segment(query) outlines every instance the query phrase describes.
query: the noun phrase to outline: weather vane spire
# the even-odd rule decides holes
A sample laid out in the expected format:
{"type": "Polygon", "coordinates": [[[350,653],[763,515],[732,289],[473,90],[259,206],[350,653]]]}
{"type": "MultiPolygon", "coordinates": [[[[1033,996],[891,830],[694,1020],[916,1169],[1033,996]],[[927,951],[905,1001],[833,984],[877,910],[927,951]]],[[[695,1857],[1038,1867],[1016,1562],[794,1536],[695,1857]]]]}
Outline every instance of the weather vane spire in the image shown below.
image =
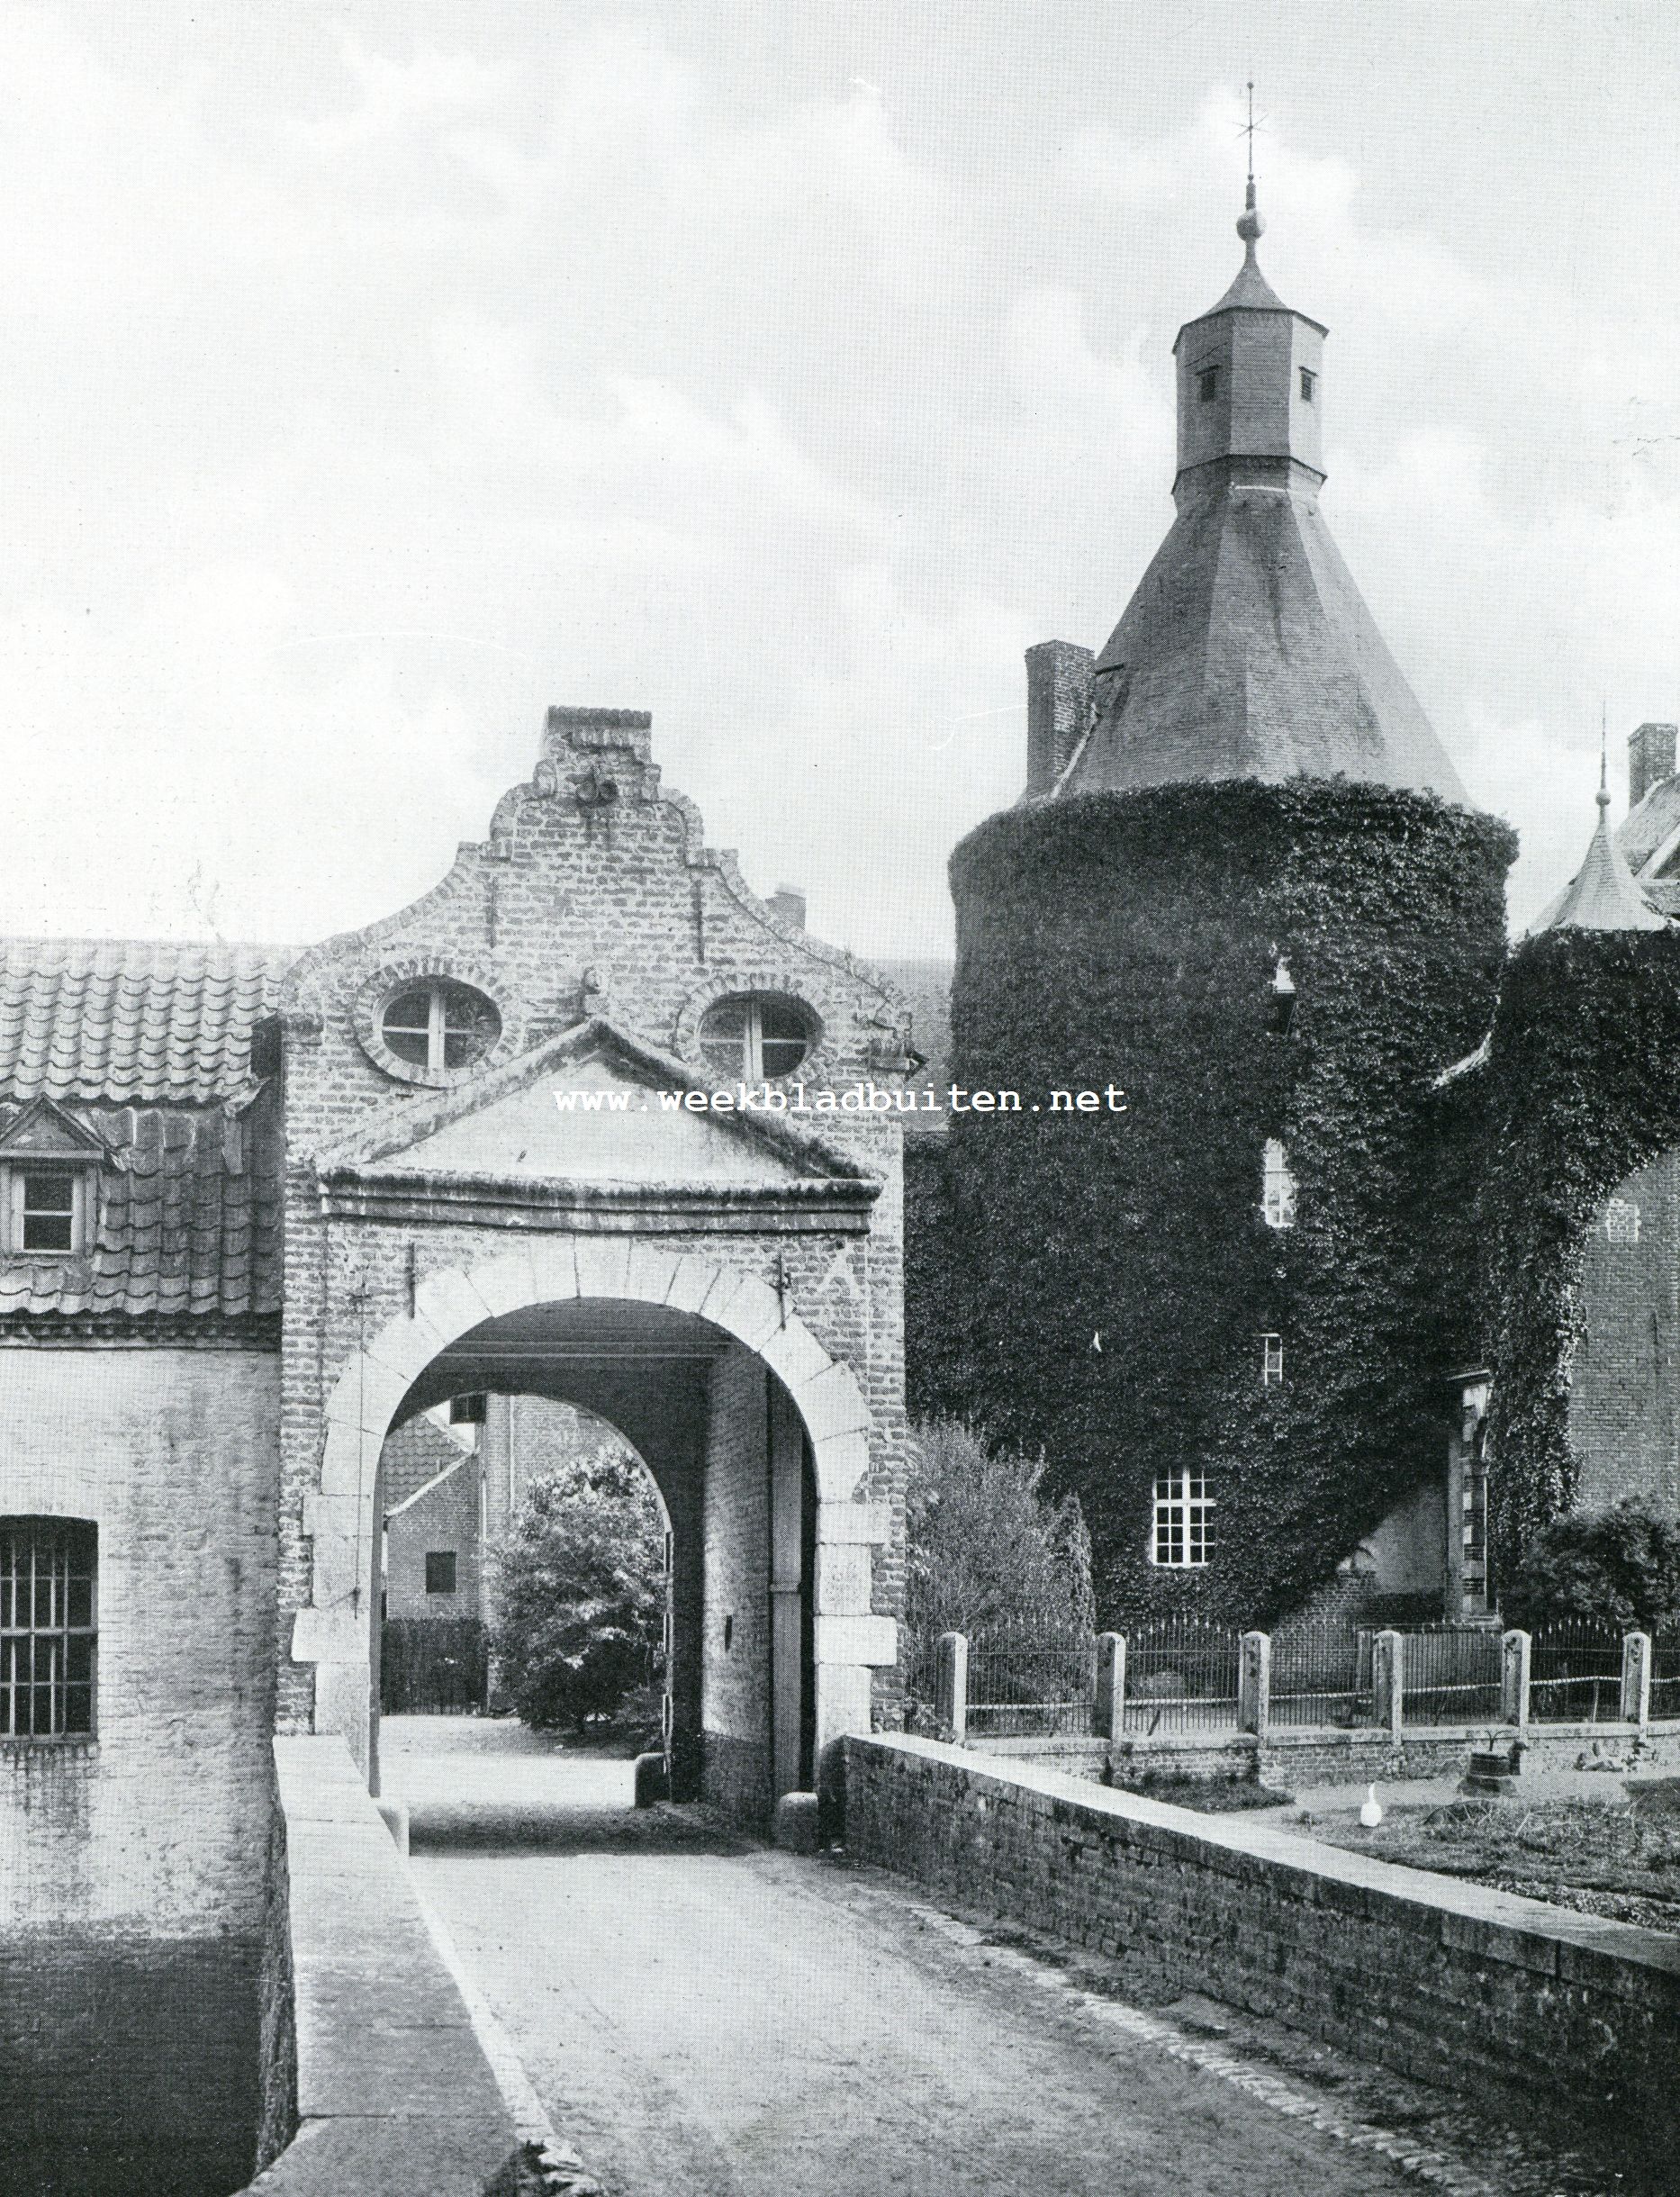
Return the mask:
{"type": "Polygon", "coordinates": [[[1607,810],[1611,803],[1607,782],[1607,703],[1601,698],[1601,768],[1600,787],[1595,800],[1601,810],[1607,810]]]}
{"type": "Polygon", "coordinates": [[[1252,79],[1248,79],[1247,87],[1248,119],[1243,131],[1248,140],[1247,182],[1251,194],[1254,184],[1253,150],[1253,140],[1255,130],[1254,111],[1254,85],[1252,79]]]}
{"type": "Polygon", "coordinates": [[[1251,79],[1247,82],[1248,121],[1240,130],[1248,139],[1247,181],[1245,208],[1236,225],[1238,234],[1244,243],[1249,259],[1253,260],[1255,242],[1264,230],[1264,220],[1258,211],[1253,161],[1254,136],[1258,126],[1254,115],[1254,82],[1251,79]]]}

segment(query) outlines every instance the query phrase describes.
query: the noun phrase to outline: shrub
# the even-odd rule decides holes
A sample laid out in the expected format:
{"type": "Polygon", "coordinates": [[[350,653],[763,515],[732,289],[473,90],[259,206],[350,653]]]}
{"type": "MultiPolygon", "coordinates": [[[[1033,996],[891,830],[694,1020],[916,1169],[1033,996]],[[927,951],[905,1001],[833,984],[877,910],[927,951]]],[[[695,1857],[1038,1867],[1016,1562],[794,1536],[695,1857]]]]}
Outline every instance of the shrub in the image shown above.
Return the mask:
{"type": "Polygon", "coordinates": [[[659,1674],[664,1609],[664,1517],[646,1471],[628,1454],[605,1452],[558,1468],[532,1482],[498,1563],[498,1606],[491,1640],[503,1683],[523,1721],[540,1729],[569,1724],[581,1731],[591,1718],[613,1717],[630,1696],[653,1686],[659,1674]]]}
{"type": "Polygon", "coordinates": [[[939,1634],[957,1630],[980,1641],[1025,1638],[1047,1645],[1088,1641],[1095,1624],[1089,1541],[1078,1497],[1070,1495],[1053,1505],[1040,1493],[1044,1462],[990,1448],[971,1426],[956,1419],[940,1418],[913,1425],[907,1501],[906,1668],[912,1674],[912,1692],[926,1691],[939,1634]]]}
{"type": "Polygon", "coordinates": [[[1599,1620],[1626,1630],[1654,1630],[1680,1619],[1680,1525],[1631,1499],[1601,1512],[1575,1514],[1557,1520],[1539,1532],[1504,1597],[1511,1614],[1528,1623],[1570,1617],[1599,1620]]]}

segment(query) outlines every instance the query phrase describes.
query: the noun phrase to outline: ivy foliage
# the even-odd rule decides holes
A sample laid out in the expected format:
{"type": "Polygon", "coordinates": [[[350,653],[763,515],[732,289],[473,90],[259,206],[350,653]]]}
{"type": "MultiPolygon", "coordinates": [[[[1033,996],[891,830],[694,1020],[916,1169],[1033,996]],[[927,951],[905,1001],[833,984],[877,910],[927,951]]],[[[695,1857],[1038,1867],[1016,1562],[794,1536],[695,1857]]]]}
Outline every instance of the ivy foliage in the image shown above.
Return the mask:
{"type": "Polygon", "coordinates": [[[979,827],[952,858],[960,938],[953,996],[953,1071],[961,1085],[1019,1090],[1023,1110],[954,1118],[946,1155],[946,1317],[920,1341],[937,1359],[911,1367],[917,1396],[975,1414],[1000,1443],[1048,1455],[1050,1488],[1079,1494],[1090,1526],[1104,1622],[1186,1605],[1250,1620],[1278,1614],[1308,1593],[1443,1457],[1445,1371],[1467,1346],[1438,1286],[1444,1244],[1469,1226],[1467,1213],[1438,1209],[1430,1085],[1487,1029],[1504,951],[1503,882],[1515,843],[1504,826],[1419,793],[1332,780],[1169,785],[1010,810],[979,827]],[[1155,1569],[1146,1558],[1154,1479],[1187,1472],[1212,1475],[1217,1555],[1206,1569],[1155,1569]],[[1296,1226],[1274,1230],[1261,1217],[1261,1153],[1278,1137],[1299,1187],[1296,1226]],[[1114,1085],[1126,1092],[1125,1113],[1052,1111],[1052,1092],[1114,1085]],[[1274,971],[1281,954],[1297,990],[1290,1030],[1272,1035],[1274,971]],[[1284,1383],[1262,1386],[1262,1334],[1282,1336],[1284,1383]]]}
{"type": "Polygon", "coordinates": [[[1511,958],[1484,1083],[1490,1157],[1481,1198],[1483,1343],[1495,1376],[1487,1428],[1491,1545],[1495,1566],[1506,1576],[1522,1565],[1545,1528],[1572,1507],[1579,1486],[1580,1462],[1569,1442],[1570,1376],[1585,1323],[1582,1289],[1588,1234],[1606,1198],[1631,1172],[1680,1140],[1680,933],[1595,933],[1566,928],[1527,940],[1511,958]]]}

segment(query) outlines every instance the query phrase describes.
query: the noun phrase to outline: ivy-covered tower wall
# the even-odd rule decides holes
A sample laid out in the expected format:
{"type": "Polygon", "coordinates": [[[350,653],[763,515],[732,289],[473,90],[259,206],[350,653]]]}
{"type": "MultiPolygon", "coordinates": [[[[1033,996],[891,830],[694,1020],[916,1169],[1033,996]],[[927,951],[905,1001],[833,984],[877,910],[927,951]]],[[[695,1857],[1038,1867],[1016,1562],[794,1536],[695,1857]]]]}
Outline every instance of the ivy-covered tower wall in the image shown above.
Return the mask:
{"type": "Polygon", "coordinates": [[[1297,778],[1280,784],[1230,782],[1086,795],[994,817],[961,845],[952,865],[960,932],[953,1020],[957,1083],[1020,1091],[1023,1108],[954,1118],[948,1162],[956,1227],[953,1325],[967,1338],[953,1382],[995,1434],[1047,1454],[1055,1485],[1078,1490],[1090,1522],[1106,1614],[1188,1605],[1246,1619],[1287,1610],[1442,1462],[1448,1373],[1468,1347],[1438,1281],[1465,1215],[1432,1197],[1431,1085],[1488,1027],[1504,950],[1504,875],[1515,847],[1505,827],[1420,791],[1297,778]],[[1206,1475],[1215,1548],[1207,1564],[1174,1569],[1150,1560],[1155,1481],[1206,1475]],[[1263,1153],[1278,1141],[1296,1186],[1293,1225],[1270,1225],[1262,1205],[1263,1153]],[[1125,1090],[1125,1112],[1058,1108],[1052,1092],[1125,1090]],[[1281,958],[1296,990],[1287,1031],[1274,986],[1281,958]],[[1281,1346],[1282,1379],[1267,1385],[1265,1336],[1281,1346]]]}
{"type": "Polygon", "coordinates": [[[1478,1230],[1486,1248],[1483,1333],[1493,1379],[1487,1433],[1490,1551],[1496,1582],[1515,1566],[1538,1531],[1566,1512],[1633,1497],[1672,1514],[1680,1485],[1675,1406],[1680,1348],[1673,1260],[1679,1232],[1675,1154],[1680,1144],[1680,932],[1563,927],[1540,931],[1512,956],[1486,1071],[1486,1108],[1497,1144],[1486,1180],[1478,1230]]]}

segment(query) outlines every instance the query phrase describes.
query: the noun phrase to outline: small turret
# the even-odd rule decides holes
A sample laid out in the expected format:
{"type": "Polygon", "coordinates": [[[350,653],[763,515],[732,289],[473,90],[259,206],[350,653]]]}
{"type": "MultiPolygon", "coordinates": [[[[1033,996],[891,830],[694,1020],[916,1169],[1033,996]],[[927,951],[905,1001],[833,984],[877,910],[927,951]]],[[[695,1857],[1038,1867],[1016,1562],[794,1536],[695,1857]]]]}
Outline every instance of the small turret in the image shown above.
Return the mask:
{"type": "Polygon", "coordinates": [[[1186,495],[1198,493],[1206,484],[1193,478],[1200,468],[1233,460],[1263,461],[1248,477],[1276,480],[1280,461],[1291,470],[1302,468],[1314,489],[1323,482],[1321,429],[1324,326],[1283,305],[1260,270],[1255,247],[1264,227],[1251,175],[1244,212],[1235,225],[1246,249],[1243,266],[1216,306],[1181,329],[1173,347],[1178,365],[1178,469],[1173,493],[1181,508],[1186,495]]]}
{"type": "Polygon", "coordinates": [[[1603,931],[1635,932],[1666,930],[1669,924],[1646,900],[1609,826],[1610,798],[1605,756],[1601,753],[1601,784],[1595,798],[1600,816],[1585,860],[1575,878],[1531,927],[1530,936],[1568,927],[1603,931]]]}

